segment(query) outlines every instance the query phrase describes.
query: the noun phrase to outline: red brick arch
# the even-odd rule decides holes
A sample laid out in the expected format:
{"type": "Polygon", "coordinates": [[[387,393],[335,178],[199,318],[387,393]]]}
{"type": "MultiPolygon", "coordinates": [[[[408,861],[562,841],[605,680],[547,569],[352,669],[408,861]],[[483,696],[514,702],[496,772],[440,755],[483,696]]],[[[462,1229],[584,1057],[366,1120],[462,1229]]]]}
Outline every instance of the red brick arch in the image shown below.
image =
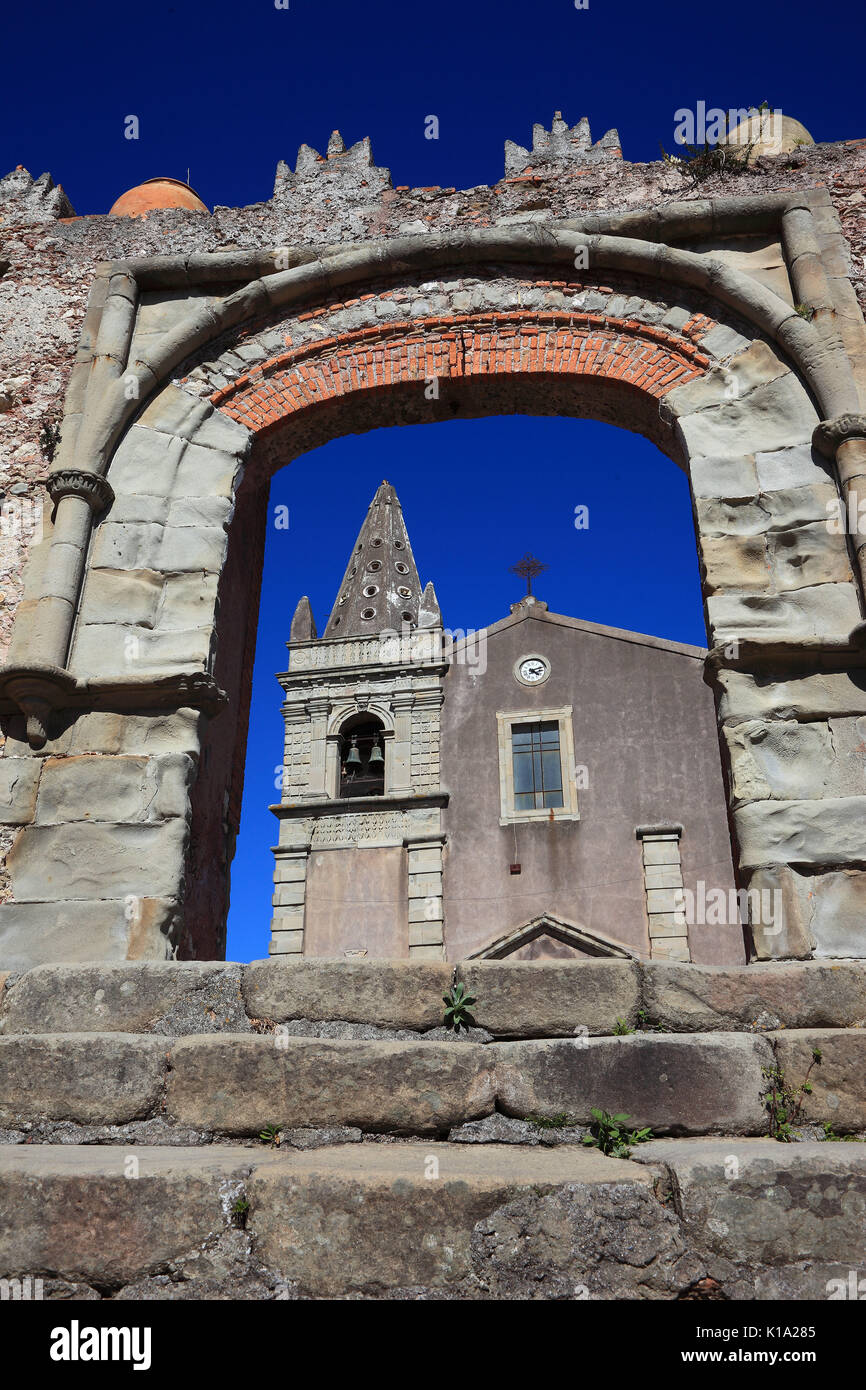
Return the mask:
{"type": "MultiPolygon", "coordinates": [[[[443,316],[392,322],[325,338],[271,358],[210,396],[224,413],[259,435],[280,425],[297,412],[319,408],[357,391],[386,393],[396,386],[433,379],[538,374],[592,378],[621,383],[657,399],[705,372],[711,360],[690,338],[704,335],[714,324],[698,314],[677,334],[660,327],[590,313],[525,310],[507,312],[443,316]]],[[[334,306],[316,313],[328,313],[345,306],[334,306]]]]}

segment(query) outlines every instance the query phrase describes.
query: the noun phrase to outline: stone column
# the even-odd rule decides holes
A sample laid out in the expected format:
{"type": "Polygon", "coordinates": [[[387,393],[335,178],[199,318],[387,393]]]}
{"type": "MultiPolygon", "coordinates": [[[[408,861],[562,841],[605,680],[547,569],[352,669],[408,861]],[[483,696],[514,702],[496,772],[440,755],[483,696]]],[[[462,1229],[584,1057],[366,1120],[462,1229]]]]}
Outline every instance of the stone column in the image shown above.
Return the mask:
{"type": "MultiPolygon", "coordinates": [[[[847,414],[820,423],[816,428],[812,436],[813,447],[829,460],[835,463],[845,510],[843,520],[854,554],[860,583],[861,605],[866,599],[866,414],[847,414]]],[[[855,631],[866,645],[866,623],[861,623],[855,631]]]]}

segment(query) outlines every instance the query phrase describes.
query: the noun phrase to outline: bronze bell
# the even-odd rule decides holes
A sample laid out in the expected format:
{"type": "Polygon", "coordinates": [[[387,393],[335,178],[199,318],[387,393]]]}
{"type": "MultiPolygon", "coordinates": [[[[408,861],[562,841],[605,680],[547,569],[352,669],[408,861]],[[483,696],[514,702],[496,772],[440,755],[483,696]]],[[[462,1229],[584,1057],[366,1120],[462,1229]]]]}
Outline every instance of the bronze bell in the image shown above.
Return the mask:
{"type": "Polygon", "coordinates": [[[369,756],[369,764],[372,765],[374,764],[379,765],[384,762],[383,751],[377,738],[374,743],[369,756]]]}
{"type": "Polygon", "coordinates": [[[359,767],[361,764],[361,756],[357,746],[357,740],[356,736],[352,736],[350,749],[346,761],[346,767],[359,767]]]}

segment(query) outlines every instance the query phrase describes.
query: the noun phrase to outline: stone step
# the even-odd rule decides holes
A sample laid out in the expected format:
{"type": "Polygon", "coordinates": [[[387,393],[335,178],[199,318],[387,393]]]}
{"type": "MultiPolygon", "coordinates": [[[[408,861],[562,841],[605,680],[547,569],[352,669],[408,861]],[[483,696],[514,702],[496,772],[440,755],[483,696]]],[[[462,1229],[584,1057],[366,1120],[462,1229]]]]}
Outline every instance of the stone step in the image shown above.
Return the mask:
{"type": "Polygon", "coordinates": [[[115,965],[44,965],[19,975],[0,976],[0,1033],[152,1033],[171,1037],[199,1033],[251,1033],[278,1025],[293,1027],[329,1024],[335,1032],[367,1029],[383,1037],[407,1031],[423,1034],[442,1025],[445,995],[454,979],[465,982],[477,1001],[472,1011],[476,1023],[495,1037],[505,1039],[612,1035],[619,1024],[674,1032],[765,1031],[782,1028],[866,1027],[866,961],[766,963],[737,968],[622,960],[463,963],[310,959],[291,964],[265,960],[246,965],[218,962],[133,962],[115,965]]]}
{"type": "Polygon", "coordinates": [[[610,1159],[579,1146],[547,1150],[409,1142],[357,1144],[301,1153],[222,1146],[191,1150],[61,1146],[0,1146],[0,1278],[43,1281],[44,1298],[196,1299],[209,1298],[514,1299],[841,1298],[863,1272],[863,1212],[866,1201],[866,1145],[780,1144],[765,1139],[657,1141],[634,1151],[640,1161],[610,1159]]]}
{"type": "MultiPolygon", "coordinates": [[[[500,1111],[517,1118],[553,1119],[564,1114],[572,1124],[589,1124],[593,1107],[629,1114],[636,1126],[649,1126],[658,1134],[760,1134],[767,1131],[768,1072],[776,1065],[771,1038],[723,1033],[693,1035],[635,1034],[621,1037],[509,1042],[350,1041],[249,1034],[190,1035],[175,1041],[147,1034],[4,1035],[0,1040],[0,1128],[21,1132],[44,1121],[113,1126],[152,1118],[201,1135],[255,1137],[269,1124],[279,1128],[353,1126],[366,1132],[446,1136],[451,1128],[500,1111]]],[[[826,1088],[810,1098],[820,1119],[835,1100],[834,1118],[845,1127],[856,1128],[866,1087],[865,1032],[781,1034],[795,1079],[813,1035],[826,1053],[826,1088]]]]}

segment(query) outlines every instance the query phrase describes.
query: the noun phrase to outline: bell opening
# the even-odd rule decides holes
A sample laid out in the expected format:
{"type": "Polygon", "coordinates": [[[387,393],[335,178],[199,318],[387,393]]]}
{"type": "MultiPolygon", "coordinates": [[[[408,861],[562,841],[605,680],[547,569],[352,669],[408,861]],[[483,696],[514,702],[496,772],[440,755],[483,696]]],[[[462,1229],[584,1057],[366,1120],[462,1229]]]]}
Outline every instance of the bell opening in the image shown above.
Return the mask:
{"type": "Polygon", "coordinates": [[[385,765],[383,727],[379,721],[368,716],[355,716],[343,726],[340,736],[341,771],[340,780],[340,798],[384,795],[385,765]]]}

